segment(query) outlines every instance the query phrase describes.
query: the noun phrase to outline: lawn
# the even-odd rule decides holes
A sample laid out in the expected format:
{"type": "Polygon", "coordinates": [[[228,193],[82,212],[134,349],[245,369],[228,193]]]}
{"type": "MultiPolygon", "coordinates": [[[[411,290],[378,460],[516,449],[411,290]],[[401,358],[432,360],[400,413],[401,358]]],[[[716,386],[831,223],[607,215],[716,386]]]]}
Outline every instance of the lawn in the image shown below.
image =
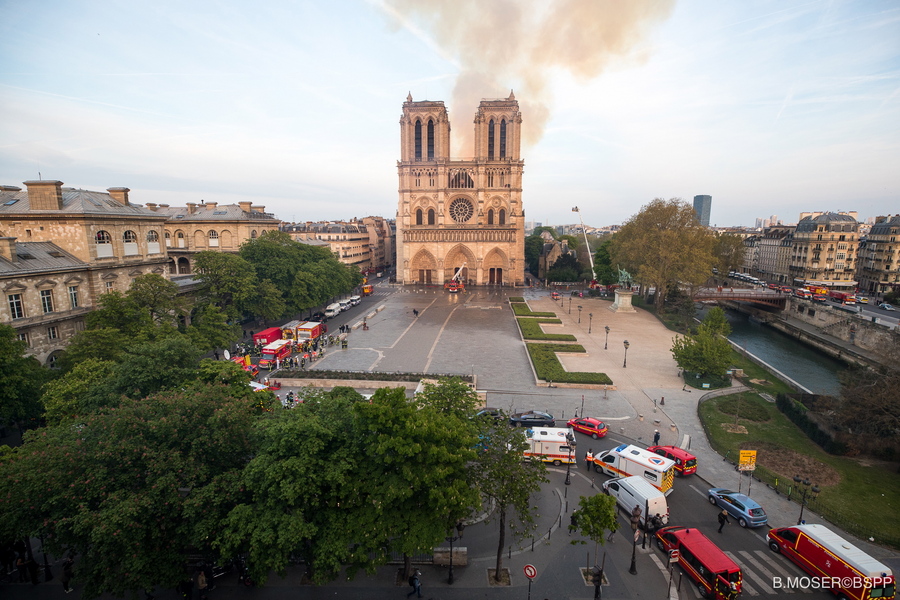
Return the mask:
{"type": "Polygon", "coordinates": [[[574,352],[585,353],[584,347],[578,344],[552,344],[526,343],[527,350],[538,377],[543,380],[552,382],[598,384],[612,384],[612,380],[605,373],[581,372],[568,372],[564,369],[556,356],[556,352],[574,352]]]}
{"type": "Polygon", "coordinates": [[[553,318],[557,316],[555,312],[533,312],[526,303],[512,302],[509,304],[512,306],[514,313],[517,317],[546,317],[553,318]]]}
{"type": "Polygon", "coordinates": [[[699,413],[711,445],[720,453],[736,463],[740,449],[759,450],[756,476],[787,494],[791,487],[797,493],[792,477],[796,475],[806,476],[822,490],[815,500],[810,501],[810,508],[838,526],[863,538],[874,537],[876,542],[900,549],[900,525],[896,519],[888,517],[900,509],[900,478],[894,466],[827,454],[781,413],[774,405],[751,391],[739,394],[713,398],[700,404],[699,413]],[[734,428],[736,407],[738,412],[737,425],[743,427],[746,432],[727,431],[734,428]]]}
{"type": "Polygon", "coordinates": [[[576,336],[569,334],[559,334],[545,333],[541,328],[540,323],[561,323],[559,319],[541,318],[516,318],[524,339],[529,340],[556,341],[569,341],[573,342],[577,341],[576,336]]]}

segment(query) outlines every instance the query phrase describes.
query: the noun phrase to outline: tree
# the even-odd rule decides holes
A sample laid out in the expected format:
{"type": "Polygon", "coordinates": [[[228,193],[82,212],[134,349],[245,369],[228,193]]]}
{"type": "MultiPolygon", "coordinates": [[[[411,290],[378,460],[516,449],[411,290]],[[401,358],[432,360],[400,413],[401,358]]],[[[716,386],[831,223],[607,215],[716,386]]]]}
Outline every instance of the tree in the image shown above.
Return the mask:
{"type": "Polygon", "coordinates": [[[186,332],[196,347],[202,352],[206,353],[218,348],[228,348],[239,339],[240,327],[237,323],[228,322],[227,315],[210,304],[208,304],[197,308],[191,320],[191,326],[187,328],[186,332]]]}
{"type": "Polygon", "coordinates": [[[666,291],[670,285],[699,284],[708,279],[713,263],[713,234],[698,222],[692,206],[679,199],[662,200],[658,198],[643,207],[639,213],[628,220],[614,237],[610,251],[613,262],[634,274],[636,280],[656,290],[655,304],[657,311],[662,312],[666,291]]]}
{"type": "Polygon", "coordinates": [[[700,323],[695,334],[683,336],[673,340],[672,351],[673,356],[680,368],[687,372],[697,373],[702,377],[706,376],[723,377],[732,361],[732,352],[730,344],[727,339],[705,323],[700,323]]]}
{"type": "Polygon", "coordinates": [[[713,248],[714,265],[718,272],[719,279],[725,279],[730,271],[739,269],[743,263],[743,259],[745,250],[743,239],[739,236],[732,234],[720,233],[715,236],[713,248]]]}
{"type": "Polygon", "coordinates": [[[258,295],[259,282],[252,264],[241,257],[233,254],[210,251],[202,251],[195,256],[196,276],[204,285],[201,295],[206,301],[218,307],[232,320],[240,316],[258,295]]]}
{"type": "Polygon", "coordinates": [[[596,251],[594,257],[595,278],[601,285],[608,286],[617,283],[618,279],[618,274],[616,270],[613,266],[609,252],[612,241],[612,237],[602,242],[596,251]]]}
{"type": "Polygon", "coordinates": [[[568,282],[575,282],[579,281],[582,268],[573,252],[560,255],[546,274],[547,281],[568,282]]]}
{"type": "Polygon", "coordinates": [[[27,343],[16,338],[16,330],[8,325],[0,324],[0,423],[7,423],[12,420],[23,423],[35,423],[41,414],[40,391],[42,384],[52,376],[49,370],[43,367],[37,359],[26,355],[27,343]]]}
{"type": "Polygon", "coordinates": [[[539,262],[545,241],[536,233],[525,238],[525,262],[527,266],[527,270],[537,277],[539,270],[539,262]]]}
{"type": "Polygon", "coordinates": [[[48,552],[58,556],[71,552],[79,554],[78,578],[84,585],[84,596],[91,599],[107,593],[120,596],[156,586],[173,587],[183,579],[187,555],[207,551],[238,492],[237,475],[252,452],[248,433],[256,416],[249,397],[235,397],[233,387],[198,384],[138,400],[127,400],[117,407],[85,416],[76,428],[67,424],[43,428],[25,435],[24,445],[0,459],[0,511],[5,517],[0,524],[6,540],[43,533],[48,552]]]}
{"type": "MultiPolygon", "coordinates": [[[[612,496],[600,493],[588,497],[580,496],[575,527],[582,535],[595,542],[595,563],[599,545],[604,545],[606,540],[607,532],[615,532],[618,528],[616,500],[612,496]]],[[[586,543],[582,541],[573,540],[571,544],[586,543]]]]}
{"type": "Polygon", "coordinates": [[[64,352],[59,363],[62,371],[67,371],[83,361],[92,360],[117,362],[125,351],[126,344],[133,342],[134,338],[113,327],[88,328],[76,334],[71,340],[64,352]]]}
{"type": "Polygon", "coordinates": [[[498,423],[488,419],[478,420],[483,428],[481,435],[480,449],[470,471],[470,479],[481,493],[494,501],[499,525],[499,537],[494,579],[500,582],[506,540],[507,512],[512,507],[515,511],[519,523],[511,523],[512,534],[519,539],[534,528],[534,509],[530,502],[531,495],[539,491],[541,483],[548,481],[545,475],[546,468],[541,461],[523,461],[524,452],[527,447],[526,439],[521,429],[510,428],[504,421],[498,423]]]}
{"type": "Polygon", "coordinates": [[[840,373],[841,390],[834,417],[839,426],[852,435],[846,441],[858,444],[860,440],[879,440],[879,445],[897,448],[900,443],[900,360],[900,351],[897,344],[886,345],[885,353],[887,358],[886,365],[876,368],[852,367],[840,373]]]}
{"type": "Polygon", "coordinates": [[[703,323],[713,332],[726,337],[730,334],[732,330],[727,318],[725,310],[718,306],[715,306],[708,311],[703,319],[703,323]]]}
{"type": "Polygon", "coordinates": [[[134,298],[117,291],[113,291],[100,295],[98,302],[98,308],[86,315],[85,324],[87,330],[94,330],[107,328],[115,330],[129,338],[133,338],[153,327],[153,322],[150,316],[150,312],[136,303],[134,298]]]}
{"type": "Polygon", "coordinates": [[[77,363],[61,377],[46,384],[41,399],[44,409],[44,416],[49,425],[57,425],[62,423],[75,421],[109,404],[109,394],[97,392],[105,390],[105,384],[113,374],[115,367],[115,362],[88,358],[77,363]]]}
{"type": "Polygon", "coordinates": [[[138,308],[147,311],[150,321],[158,325],[165,324],[175,327],[178,322],[178,318],[184,311],[181,300],[178,295],[179,291],[177,284],[155,273],[139,275],[132,282],[125,296],[138,308]]]}

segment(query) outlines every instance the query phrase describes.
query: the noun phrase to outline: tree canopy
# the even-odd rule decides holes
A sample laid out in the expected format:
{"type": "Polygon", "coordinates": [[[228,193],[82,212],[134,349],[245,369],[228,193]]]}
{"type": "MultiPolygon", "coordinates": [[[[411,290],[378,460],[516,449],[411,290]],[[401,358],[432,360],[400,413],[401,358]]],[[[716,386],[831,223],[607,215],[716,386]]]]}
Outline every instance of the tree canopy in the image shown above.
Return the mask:
{"type": "Polygon", "coordinates": [[[732,361],[732,351],[731,346],[726,337],[730,331],[730,327],[724,317],[724,311],[717,307],[709,311],[703,322],[698,325],[695,333],[673,339],[672,352],[675,361],[684,371],[698,374],[702,377],[706,376],[723,377],[732,361]]]}

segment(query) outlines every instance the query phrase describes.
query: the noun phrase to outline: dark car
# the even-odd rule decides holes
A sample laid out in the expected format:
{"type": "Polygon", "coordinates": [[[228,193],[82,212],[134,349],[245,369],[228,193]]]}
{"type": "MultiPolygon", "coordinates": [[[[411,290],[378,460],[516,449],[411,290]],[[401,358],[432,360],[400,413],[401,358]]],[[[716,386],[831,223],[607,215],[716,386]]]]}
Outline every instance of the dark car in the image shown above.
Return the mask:
{"type": "Polygon", "coordinates": [[[324,323],[327,319],[326,315],[322,312],[316,312],[307,320],[314,322],[320,322],[324,323]]]}
{"type": "Polygon", "coordinates": [[[511,425],[519,427],[555,427],[555,417],[547,413],[538,411],[528,411],[511,415],[509,421],[511,425]]]}
{"type": "Polygon", "coordinates": [[[736,519],[741,527],[757,527],[767,524],[767,514],[758,503],[746,495],[722,488],[713,488],[708,491],[708,499],[711,504],[716,505],[726,510],[730,516],[736,519]]]}
{"type": "Polygon", "coordinates": [[[602,421],[598,419],[590,417],[570,419],[567,423],[568,426],[578,432],[589,435],[595,440],[605,436],[608,431],[607,425],[602,421]]]}
{"type": "Polygon", "coordinates": [[[490,407],[485,407],[478,411],[475,416],[478,417],[486,416],[487,417],[491,417],[495,419],[501,419],[505,417],[502,410],[498,408],[490,407]]]}

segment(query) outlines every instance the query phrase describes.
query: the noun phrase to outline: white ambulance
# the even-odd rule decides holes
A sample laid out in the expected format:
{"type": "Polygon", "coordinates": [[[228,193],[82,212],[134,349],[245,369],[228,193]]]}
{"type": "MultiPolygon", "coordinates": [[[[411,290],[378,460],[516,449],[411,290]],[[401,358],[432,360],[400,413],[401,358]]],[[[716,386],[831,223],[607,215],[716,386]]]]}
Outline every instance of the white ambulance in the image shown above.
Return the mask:
{"type": "Polygon", "coordinates": [[[565,463],[576,464],[576,454],[575,449],[576,443],[573,430],[566,428],[544,427],[536,427],[525,431],[528,446],[523,455],[532,460],[538,460],[558,466],[565,463]]]}
{"type": "Polygon", "coordinates": [[[593,460],[595,471],[615,477],[637,475],[642,477],[666,495],[671,494],[673,482],[675,462],[669,459],[633,445],[623,444],[615,448],[595,455],[593,460]]]}

